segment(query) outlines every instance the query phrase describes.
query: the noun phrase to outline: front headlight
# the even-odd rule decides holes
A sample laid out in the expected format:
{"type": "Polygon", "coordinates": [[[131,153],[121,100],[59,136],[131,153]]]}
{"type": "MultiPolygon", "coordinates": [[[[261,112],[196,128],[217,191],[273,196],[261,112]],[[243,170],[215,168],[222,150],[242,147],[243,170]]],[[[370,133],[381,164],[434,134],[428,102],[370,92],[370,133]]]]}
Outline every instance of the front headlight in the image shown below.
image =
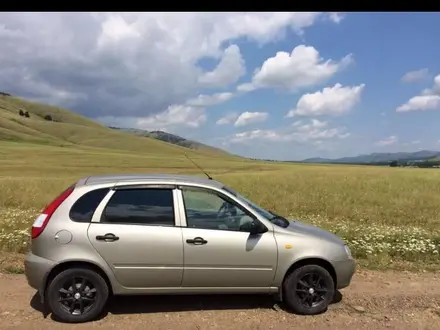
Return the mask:
{"type": "Polygon", "coordinates": [[[351,259],[352,259],[352,256],[350,248],[346,245],[344,245],[344,247],[348,257],[351,259]]]}

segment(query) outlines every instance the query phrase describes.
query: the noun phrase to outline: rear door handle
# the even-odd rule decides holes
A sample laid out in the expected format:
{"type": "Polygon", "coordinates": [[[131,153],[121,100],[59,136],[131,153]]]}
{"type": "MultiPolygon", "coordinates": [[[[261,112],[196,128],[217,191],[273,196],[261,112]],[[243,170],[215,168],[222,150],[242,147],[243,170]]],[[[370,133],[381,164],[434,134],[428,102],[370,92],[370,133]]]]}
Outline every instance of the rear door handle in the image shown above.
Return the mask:
{"type": "Polygon", "coordinates": [[[197,237],[193,239],[188,239],[185,241],[189,244],[199,245],[203,245],[208,243],[209,242],[205,240],[201,237],[197,237]]]}
{"type": "Polygon", "coordinates": [[[96,236],[96,240],[105,241],[111,242],[119,240],[119,237],[116,236],[112,233],[108,233],[104,235],[100,235],[96,236]]]}

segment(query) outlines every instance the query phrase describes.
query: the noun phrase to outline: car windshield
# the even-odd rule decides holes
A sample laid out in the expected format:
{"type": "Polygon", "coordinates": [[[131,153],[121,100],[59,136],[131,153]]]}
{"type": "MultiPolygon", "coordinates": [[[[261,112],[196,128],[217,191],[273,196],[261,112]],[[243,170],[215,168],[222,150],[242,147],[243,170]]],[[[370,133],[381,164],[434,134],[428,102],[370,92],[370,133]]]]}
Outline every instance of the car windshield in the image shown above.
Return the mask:
{"type": "Polygon", "coordinates": [[[248,199],[230,188],[223,185],[223,189],[228,192],[232,194],[242,202],[246,204],[253,209],[259,214],[270,221],[274,224],[283,228],[284,228],[288,227],[290,223],[287,219],[272,212],[264,209],[248,199]]]}

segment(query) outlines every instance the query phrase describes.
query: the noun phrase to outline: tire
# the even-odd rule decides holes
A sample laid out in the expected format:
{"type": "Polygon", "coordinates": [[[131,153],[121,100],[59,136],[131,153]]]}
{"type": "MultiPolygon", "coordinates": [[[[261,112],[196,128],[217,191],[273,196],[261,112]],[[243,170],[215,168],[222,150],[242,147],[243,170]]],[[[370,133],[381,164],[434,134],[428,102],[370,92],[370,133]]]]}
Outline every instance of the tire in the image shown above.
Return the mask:
{"type": "Polygon", "coordinates": [[[286,277],[283,283],[283,301],[294,313],[304,315],[315,315],[325,312],[332,301],[334,296],[335,288],[334,281],[330,273],[323,267],[316,265],[306,265],[296,269],[286,277]]]}
{"type": "Polygon", "coordinates": [[[49,284],[47,290],[47,296],[48,304],[54,316],[62,322],[71,323],[79,323],[92,321],[99,316],[107,302],[109,295],[109,289],[107,283],[99,274],[92,270],[83,268],[73,268],[60,272],[49,284]],[[76,286],[73,290],[73,281],[75,281],[76,286]],[[64,302],[59,302],[61,297],[64,302]],[[81,311],[81,300],[82,302],[82,314],[81,311]]]}

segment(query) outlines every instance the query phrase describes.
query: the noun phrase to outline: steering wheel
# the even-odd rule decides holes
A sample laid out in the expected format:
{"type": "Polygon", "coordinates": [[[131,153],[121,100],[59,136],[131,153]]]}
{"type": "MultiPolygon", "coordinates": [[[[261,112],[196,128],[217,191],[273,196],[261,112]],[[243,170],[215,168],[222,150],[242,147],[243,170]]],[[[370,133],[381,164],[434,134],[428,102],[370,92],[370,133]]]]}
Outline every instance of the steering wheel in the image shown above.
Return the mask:
{"type": "Polygon", "coordinates": [[[231,225],[235,224],[235,218],[237,214],[237,210],[235,206],[231,204],[226,201],[224,201],[220,207],[217,214],[217,218],[221,218],[225,217],[226,219],[226,224],[231,225]]]}

